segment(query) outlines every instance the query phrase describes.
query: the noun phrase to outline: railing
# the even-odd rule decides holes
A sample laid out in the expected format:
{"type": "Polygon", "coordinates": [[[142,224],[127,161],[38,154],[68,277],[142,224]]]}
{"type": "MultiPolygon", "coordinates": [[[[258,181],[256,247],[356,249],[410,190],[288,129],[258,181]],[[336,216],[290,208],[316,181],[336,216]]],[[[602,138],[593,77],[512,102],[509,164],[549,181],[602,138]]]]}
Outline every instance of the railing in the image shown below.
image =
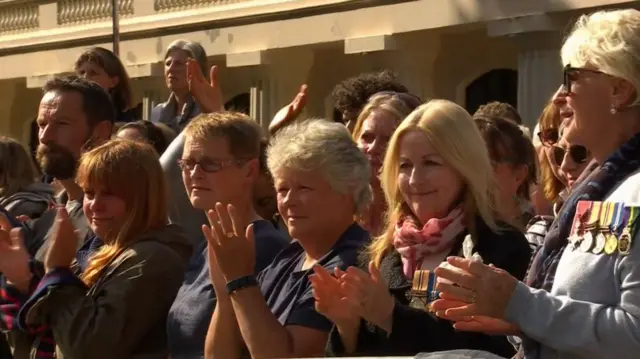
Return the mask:
{"type": "MultiPolygon", "coordinates": [[[[111,17],[111,0],[59,0],[57,11],[57,22],[61,25],[92,22],[107,19],[111,17]]],[[[133,15],[134,11],[134,0],[118,0],[119,16],[124,16],[133,15]]]]}
{"type": "Polygon", "coordinates": [[[17,3],[15,4],[8,4],[0,8],[0,33],[28,31],[39,29],[39,5],[34,3],[17,3]]]}
{"type": "Polygon", "coordinates": [[[154,7],[156,11],[172,11],[179,10],[188,9],[205,6],[218,5],[228,4],[249,1],[253,0],[154,0],[154,7]]]}

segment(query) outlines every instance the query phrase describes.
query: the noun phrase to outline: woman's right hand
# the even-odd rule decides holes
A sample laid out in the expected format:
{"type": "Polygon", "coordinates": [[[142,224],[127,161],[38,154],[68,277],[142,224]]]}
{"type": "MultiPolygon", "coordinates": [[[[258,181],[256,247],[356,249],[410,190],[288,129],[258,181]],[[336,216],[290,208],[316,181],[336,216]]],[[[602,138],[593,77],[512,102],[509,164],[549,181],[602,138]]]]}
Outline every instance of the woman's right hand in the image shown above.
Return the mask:
{"type": "Polygon", "coordinates": [[[29,255],[24,245],[24,240],[22,232],[19,228],[8,229],[4,227],[0,229],[0,271],[10,283],[14,284],[20,288],[28,285],[32,277],[28,264],[29,259],[29,255]]]}
{"type": "Polygon", "coordinates": [[[217,301],[229,299],[226,288],[226,281],[219,266],[212,243],[215,243],[217,240],[215,232],[212,228],[213,224],[212,224],[215,220],[211,211],[207,211],[207,216],[211,226],[202,225],[202,230],[207,241],[207,246],[210,278],[212,282],[216,295],[217,301]]]}
{"type": "Polygon", "coordinates": [[[212,66],[210,70],[210,81],[208,82],[204,76],[197,61],[193,59],[187,59],[187,75],[190,93],[194,98],[203,113],[210,113],[222,111],[224,110],[223,98],[220,83],[218,80],[218,70],[217,66],[212,66]]]}
{"type": "Polygon", "coordinates": [[[272,134],[276,133],[278,130],[286,126],[291,123],[300,115],[306,104],[307,100],[307,84],[301,86],[299,92],[295,97],[292,102],[280,109],[273,118],[269,126],[269,133],[272,134]]]}
{"type": "Polygon", "coordinates": [[[336,277],[340,277],[344,273],[338,268],[335,269],[336,278],[332,274],[323,267],[317,265],[312,268],[315,274],[310,277],[315,303],[315,309],[339,327],[344,328],[349,328],[358,327],[360,322],[359,309],[360,304],[352,298],[356,297],[346,292],[354,289],[347,284],[341,284],[336,277]]]}

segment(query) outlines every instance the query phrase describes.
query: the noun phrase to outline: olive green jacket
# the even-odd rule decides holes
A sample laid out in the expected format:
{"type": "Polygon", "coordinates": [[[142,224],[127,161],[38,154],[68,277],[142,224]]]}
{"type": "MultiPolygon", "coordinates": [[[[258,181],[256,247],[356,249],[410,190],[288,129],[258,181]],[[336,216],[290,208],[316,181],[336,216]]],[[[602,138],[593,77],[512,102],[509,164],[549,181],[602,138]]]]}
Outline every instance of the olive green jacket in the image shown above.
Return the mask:
{"type": "MultiPolygon", "coordinates": [[[[166,320],[169,309],[180,286],[192,251],[191,244],[177,225],[168,225],[161,230],[148,233],[126,249],[111,262],[96,283],[90,288],[67,284],[50,286],[29,309],[26,315],[26,322],[30,325],[47,325],[52,331],[57,347],[57,358],[72,359],[125,359],[129,358],[144,359],[167,358],[166,320]]],[[[16,359],[27,358],[19,354],[19,348],[15,347],[16,359]]],[[[29,357],[36,355],[30,350],[29,357]]]]}

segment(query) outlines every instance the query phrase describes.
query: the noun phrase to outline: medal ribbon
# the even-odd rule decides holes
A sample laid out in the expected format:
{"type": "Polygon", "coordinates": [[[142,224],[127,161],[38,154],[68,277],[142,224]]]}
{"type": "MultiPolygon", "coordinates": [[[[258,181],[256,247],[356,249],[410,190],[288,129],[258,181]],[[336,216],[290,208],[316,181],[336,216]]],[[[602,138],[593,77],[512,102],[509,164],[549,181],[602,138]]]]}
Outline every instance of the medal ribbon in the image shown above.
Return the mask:
{"type": "Polygon", "coordinates": [[[609,227],[611,233],[618,237],[620,236],[623,226],[624,220],[625,208],[624,203],[615,203],[613,218],[614,218],[612,222],[609,227]]]}
{"type": "Polygon", "coordinates": [[[585,226],[585,229],[588,230],[596,228],[598,225],[598,223],[602,209],[602,205],[603,203],[599,201],[593,201],[592,204],[590,216],[588,221],[585,226]]]}
{"type": "Polygon", "coordinates": [[[640,212],[636,206],[629,206],[629,215],[627,223],[625,227],[625,231],[628,231],[632,239],[635,233],[633,233],[634,227],[636,222],[637,222],[640,212]]]}
{"type": "Polygon", "coordinates": [[[610,230],[610,224],[612,220],[615,209],[615,203],[613,202],[604,202],[603,205],[604,209],[601,214],[599,222],[598,227],[602,232],[605,232],[610,230]]]}
{"type": "Polygon", "coordinates": [[[573,226],[570,233],[570,237],[579,234],[580,231],[584,229],[584,226],[583,226],[585,218],[588,215],[592,205],[592,202],[588,201],[579,201],[573,223],[573,226]]]}

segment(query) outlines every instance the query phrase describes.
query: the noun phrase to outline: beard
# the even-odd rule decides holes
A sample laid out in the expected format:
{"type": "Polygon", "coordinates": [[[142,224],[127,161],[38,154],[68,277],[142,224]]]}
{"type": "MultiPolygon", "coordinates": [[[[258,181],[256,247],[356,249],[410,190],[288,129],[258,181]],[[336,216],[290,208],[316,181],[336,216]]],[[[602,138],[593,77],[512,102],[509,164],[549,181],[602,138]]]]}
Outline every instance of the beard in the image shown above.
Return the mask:
{"type": "Polygon", "coordinates": [[[50,144],[40,144],[37,149],[36,158],[43,172],[47,175],[53,177],[58,180],[66,180],[74,178],[76,170],[77,161],[73,154],[65,148],[52,143],[50,144]]]}

